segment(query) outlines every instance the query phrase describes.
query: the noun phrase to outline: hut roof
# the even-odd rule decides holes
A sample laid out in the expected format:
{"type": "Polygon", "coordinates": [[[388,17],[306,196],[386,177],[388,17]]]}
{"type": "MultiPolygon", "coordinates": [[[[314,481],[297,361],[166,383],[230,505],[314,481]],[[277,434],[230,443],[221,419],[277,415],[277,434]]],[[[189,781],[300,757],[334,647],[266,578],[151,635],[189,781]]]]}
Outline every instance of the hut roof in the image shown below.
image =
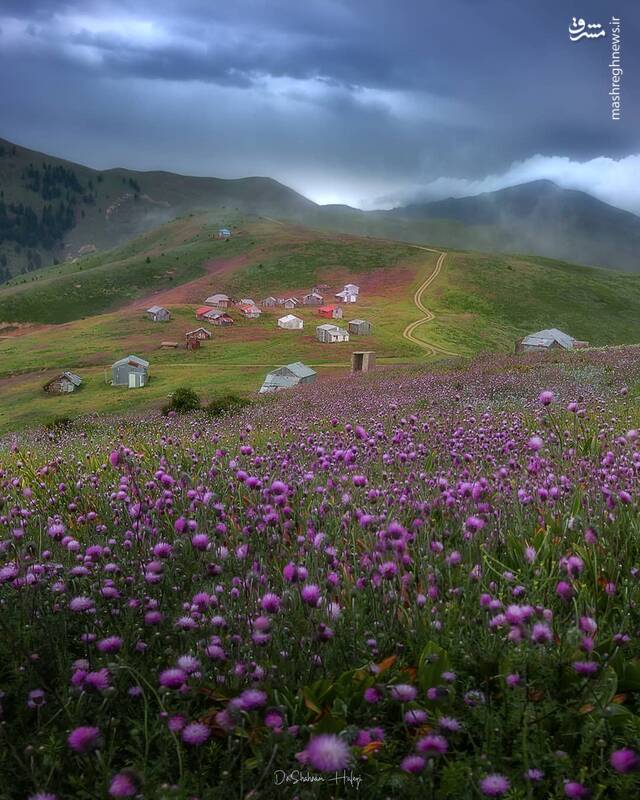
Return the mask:
{"type": "Polygon", "coordinates": [[[156,313],[160,311],[166,311],[167,309],[162,306],[154,305],[147,309],[147,313],[156,313]]]}
{"type": "Polygon", "coordinates": [[[70,382],[76,386],[78,386],[82,383],[82,379],[76,374],[69,371],[63,372],[61,377],[67,378],[70,382]]]}
{"type": "Polygon", "coordinates": [[[316,374],[315,370],[314,370],[301,362],[295,362],[288,364],[284,367],[287,369],[299,378],[309,377],[316,374]]]}
{"type": "Polygon", "coordinates": [[[298,317],[297,316],[292,314],[288,314],[278,319],[278,323],[279,322],[303,321],[298,317]]]}
{"type": "Polygon", "coordinates": [[[131,363],[133,363],[137,366],[140,366],[148,368],[150,366],[149,362],[141,358],[134,355],[130,355],[114,362],[112,366],[114,367],[131,363]]]}
{"type": "Polygon", "coordinates": [[[572,349],[575,341],[571,336],[555,328],[550,329],[545,329],[529,335],[522,340],[523,345],[550,347],[555,342],[566,349],[572,349]]]}

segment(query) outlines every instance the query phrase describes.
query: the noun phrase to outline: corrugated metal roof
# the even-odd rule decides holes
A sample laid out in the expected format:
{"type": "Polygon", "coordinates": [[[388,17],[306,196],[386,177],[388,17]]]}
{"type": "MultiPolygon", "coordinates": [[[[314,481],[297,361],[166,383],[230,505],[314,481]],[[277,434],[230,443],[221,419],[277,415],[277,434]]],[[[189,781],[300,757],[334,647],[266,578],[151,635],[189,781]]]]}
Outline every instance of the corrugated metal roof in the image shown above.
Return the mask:
{"type": "Polygon", "coordinates": [[[65,377],[72,383],[76,386],[78,386],[82,383],[82,379],[77,375],[68,371],[66,371],[61,374],[65,377]]]}
{"type": "Polygon", "coordinates": [[[160,311],[164,311],[168,310],[164,307],[156,305],[154,305],[147,309],[147,313],[156,313],[160,311]]]}
{"type": "Polygon", "coordinates": [[[292,372],[299,378],[308,377],[317,374],[314,370],[301,362],[292,362],[294,363],[287,364],[285,368],[292,372]]]}
{"type": "Polygon", "coordinates": [[[112,366],[114,367],[126,364],[132,361],[137,363],[141,366],[148,367],[150,366],[149,362],[141,358],[134,355],[130,355],[115,362],[112,366]]]}
{"type": "Polygon", "coordinates": [[[278,319],[278,322],[290,322],[295,321],[302,322],[301,318],[291,314],[288,314],[278,319]]]}
{"type": "Polygon", "coordinates": [[[571,336],[555,328],[550,329],[545,329],[529,335],[522,340],[523,345],[548,347],[555,342],[566,349],[572,349],[575,340],[571,336]]]}

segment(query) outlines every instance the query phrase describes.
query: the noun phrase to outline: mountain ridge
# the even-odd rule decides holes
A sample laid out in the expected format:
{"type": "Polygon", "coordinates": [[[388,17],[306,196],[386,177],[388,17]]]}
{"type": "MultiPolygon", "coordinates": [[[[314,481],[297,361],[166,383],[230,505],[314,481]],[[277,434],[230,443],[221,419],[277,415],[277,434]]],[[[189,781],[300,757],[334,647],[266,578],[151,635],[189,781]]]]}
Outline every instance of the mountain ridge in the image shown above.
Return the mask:
{"type": "Polygon", "coordinates": [[[561,188],[551,180],[541,179],[464,197],[410,203],[393,209],[365,211],[342,204],[320,205],[268,175],[227,178],[183,175],[165,170],[132,170],[121,166],[100,170],[23,147],[0,137],[0,283],[17,274],[26,273],[46,264],[67,260],[91,251],[110,249],[183,214],[201,210],[220,210],[220,225],[227,225],[234,212],[272,217],[326,230],[466,250],[521,253],[634,272],[640,271],[640,217],[578,190],[561,188]]]}

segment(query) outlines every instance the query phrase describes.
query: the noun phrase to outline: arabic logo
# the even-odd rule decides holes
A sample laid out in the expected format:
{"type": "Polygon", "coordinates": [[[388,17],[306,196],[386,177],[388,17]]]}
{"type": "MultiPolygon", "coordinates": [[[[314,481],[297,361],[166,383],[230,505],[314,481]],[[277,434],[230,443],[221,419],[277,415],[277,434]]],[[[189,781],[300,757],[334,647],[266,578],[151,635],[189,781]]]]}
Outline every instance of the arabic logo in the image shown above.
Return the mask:
{"type": "Polygon", "coordinates": [[[606,35],[606,32],[599,23],[586,23],[584,19],[573,17],[572,22],[568,29],[569,33],[569,37],[572,42],[578,41],[583,38],[595,39],[606,35]]]}

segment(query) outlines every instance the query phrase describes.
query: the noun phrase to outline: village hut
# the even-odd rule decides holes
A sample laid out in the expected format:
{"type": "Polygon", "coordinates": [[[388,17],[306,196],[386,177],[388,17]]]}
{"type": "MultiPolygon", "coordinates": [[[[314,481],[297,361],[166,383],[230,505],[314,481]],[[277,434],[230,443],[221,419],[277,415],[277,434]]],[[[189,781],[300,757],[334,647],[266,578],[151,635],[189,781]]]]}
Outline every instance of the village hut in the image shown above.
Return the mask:
{"type": "Polygon", "coordinates": [[[323,304],[324,300],[323,296],[315,290],[303,296],[303,305],[315,305],[319,306],[323,304]]]}
{"type": "Polygon", "coordinates": [[[134,355],[130,355],[115,362],[111,367],[112,375],[112,385],[117,386],[127,386],[130,388],[139,388],[145,386],[148,381],[149,366],[149,362],[141,358],[134,355]]]}
{"type": "Polygon", "coordinates": [[[204,316],[203,318],[212,324],[221,327],[228,326],[234,324],[233,318],[225,312],[213,309],[204,316]]]}
{"type": "Polygon", "coordinates": [[[351,292],[346,289],[344,289],[339,292],[334,296],[339,299],[345,303],[353,303],[357,302],[358,294],[351,292]]]}
{"type": "Polygon", "coordinates": [[[277,391],[295,386],[295,385],[311,383],[315,381],[317,373],[312,369],[301,362],[295,362],[279,368],[268,373],[259,392],[266,393],[277,391]]]}
{"type": "Polygon", "coordinates": [[[295,309],[299,305],[299,301],[294,297],[289,297],[282,300],[281,306],[282,304],[285,309],[295,309]]]}
{"type": "Polygon", "coordinates": [[[348,329],[350,334],[359,335],[367,335],[371,334],[372,330],[372,326],[370,322],[365,320],[359,319],[355,319],[348,322],[348,329]]]}
{"type": "Polygon", "coordinates": [[[217,239],[229,239],[231,236],[231,230],[225,227],[223,227],[218,229],[217,239]]]}
{"type": "Polygon", "coordinates": [[[278,319],[277,323],[278,327],[285,329],[292,330],[300,330],[304,328],[304,323],[302,319],[292,314],[289,314],[278,319]]]}
{"type": "Polygon", "coordinates": [[[200,327],[193,330],[186,332],[185,336],[187,340],[192,339],[203,341],[212,337],[212,333],[204,327],[200,327]]]}
{"type": "Polygon", "coordinates": [[[225,294],[220,293],[216,293],[206,298],[205,303],[208,306],[220,309],[221,308],[225,309],[229,307],[230,303],[230,298],[225,294]]]}
{"type": "Polygon", "coordinates": [[[274,307],[278,305],[278,299],[272,296],[268,296],[261,301],[261,305],[264,307],[274,307]]]}
{"type": "Polygon", "coordinates": [[[349,334],[347,330],[331,324],[324,324],[316,327],[316,338],[319,342],[328,343],[332,343],[349,342],[349,334]]]}
{"type": "Polygon", "coordinates": [[[526,352],[545,351],[553,349],[560,349],[569,350],[586,347],[588,346],[588,342],[576,340],[568,334],[556,328],[545,329],[529,335],[516,342],[515,353],[526,352]]]}
{"type": "Polygon", "coordinates": [[[319,316],[330,319],[341,319],[343,316],[343,311],[341,307],[333,304],[318,307],[318,312],[319,316]]]}
{"type": "Polygon", "coordinates": [[[69,371],[66,371],[47,382],[43,387],[45,392],[59,394],[72,393],[81,386],[82,380],[79,376],[69,371]]]}
{"type": "Polygon", "coordinates": [[[244,317],[248,319],[254,319],[259,318],[262,312],[260,308],[254,304],[248,303],[243,303],[238,306],[239,310],[244,317]]]}
{"type": "Polygon", "coordinates": [[[157,305],[153,305],[145,311],[149,319],[155,322],[164,322],[169,320],[171,316],[170,312],[167,308],[157,305]]]}

